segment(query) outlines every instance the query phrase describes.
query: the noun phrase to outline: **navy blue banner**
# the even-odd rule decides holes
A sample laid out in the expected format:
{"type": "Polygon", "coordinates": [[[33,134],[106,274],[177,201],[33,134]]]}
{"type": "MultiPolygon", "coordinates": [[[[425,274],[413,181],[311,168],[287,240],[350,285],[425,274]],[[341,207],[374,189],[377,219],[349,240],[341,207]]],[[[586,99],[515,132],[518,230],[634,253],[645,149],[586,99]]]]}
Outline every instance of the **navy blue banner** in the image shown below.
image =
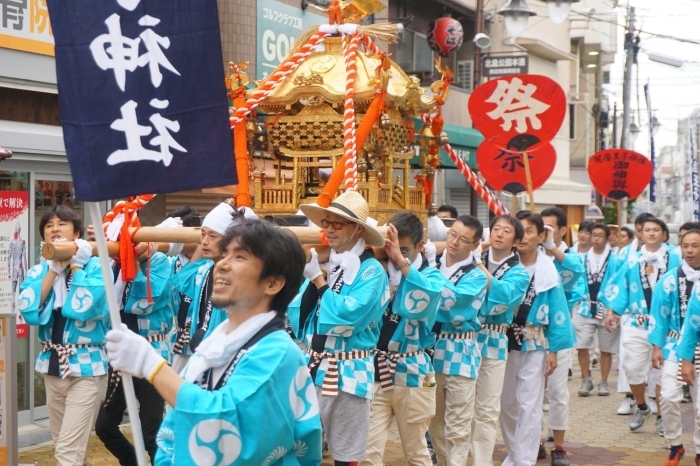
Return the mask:
{"type": "Polygon", "coordinates": [[[50,0],[48,4],[54,37],[60,108],[66,149],[75,187],[75,197],[80,200],[97,201],[142,194],[177,192],[185,190],[237,184],[229,117],[216,0],[50,0]]]}

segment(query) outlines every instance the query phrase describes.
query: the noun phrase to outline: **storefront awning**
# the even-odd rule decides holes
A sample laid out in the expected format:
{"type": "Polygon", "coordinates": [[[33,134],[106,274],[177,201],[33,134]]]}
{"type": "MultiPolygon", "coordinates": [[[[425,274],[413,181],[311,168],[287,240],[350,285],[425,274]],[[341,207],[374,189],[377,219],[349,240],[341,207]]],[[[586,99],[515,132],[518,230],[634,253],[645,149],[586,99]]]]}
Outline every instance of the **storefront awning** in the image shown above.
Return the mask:
{"type": "MultiPolygon", "coordinates": [[[[473,169],[477,169],[476,158],[476,149],[480,143],[485,139],[476,129],[459,126],[445,123],[444,130],[448,135],[451,146],[468,166],[473,169]]],[[[440,154],[440,168],[457,168],[445,151],[441,147],[440,154]]],[[[419,131],[422,124],[420,118],[413,118],[416,131],[419,131]]],[[[416,167],[420,166],[420,160],[419,156],[415,156],[411,161],[411,165],[416,167]]]]}

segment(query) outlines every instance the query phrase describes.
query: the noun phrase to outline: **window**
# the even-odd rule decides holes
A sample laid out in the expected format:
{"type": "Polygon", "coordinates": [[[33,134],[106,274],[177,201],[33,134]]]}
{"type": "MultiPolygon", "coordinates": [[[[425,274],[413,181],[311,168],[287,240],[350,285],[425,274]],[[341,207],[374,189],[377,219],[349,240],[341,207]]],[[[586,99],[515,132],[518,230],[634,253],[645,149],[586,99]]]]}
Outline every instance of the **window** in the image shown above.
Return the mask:
{"type": "Polygon", "coordinates": [[[434,65],[433,62],[433,53],[428,44],[426,35],[411,30],[405,29],[402,40],[397,44],[396,51],[396,61],[399,66],[407,72],[416,71],[426,71],[432,74],[434,65]]]}
{"type": "Polygon", "coordinates": [[[569,119],[570,135],[570,139],[572,140],[576,140],[576,108],[574,104],[569,104],[569,119]]]}
{"type": "Polygon", "coordinates": [[[473,75],[474,60],[458,60],[456,68],[457,71],[455,77],[455,85],[465,90],[466,92],[471,93],[473,90],[473,75]]]}

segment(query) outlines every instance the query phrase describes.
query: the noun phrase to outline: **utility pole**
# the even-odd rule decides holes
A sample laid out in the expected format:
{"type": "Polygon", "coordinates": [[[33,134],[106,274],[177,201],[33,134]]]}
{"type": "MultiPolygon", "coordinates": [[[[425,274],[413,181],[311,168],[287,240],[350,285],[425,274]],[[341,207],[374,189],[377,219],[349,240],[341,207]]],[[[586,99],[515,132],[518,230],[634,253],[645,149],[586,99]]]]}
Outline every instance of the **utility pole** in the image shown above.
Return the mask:
{"type": "Polygon", "coordinates": [[[627,20],[627,30],[625,34],[625,41],[624,46],[626,53],[626,60],[623,87],[623,116],[620,148],[631,149],[631,144],[629,131],[631,122],[632,111],[631,110],[631,91],[633,79],[633,67],[636,60],[636,45],[634,40],[635,30],[635,8],[629,6],[627,20]]]}
{"type": "MultiPolygon", "coordinates": [[[[474,41],[474,69],[472,90],[479,86],[481,79],[482,69],[482,53],[480,48],[479,48],[474,41]]],[[[484,27],[484,17],[483,13],[484,9],[484,0],[477,0],[476,6],[475,23],[475,34],[483,33],[484,27]]],[[[470,214],[473,216],[478,217],[478,204],[479,200],[474,189],[470,187],[470,214]]]]}

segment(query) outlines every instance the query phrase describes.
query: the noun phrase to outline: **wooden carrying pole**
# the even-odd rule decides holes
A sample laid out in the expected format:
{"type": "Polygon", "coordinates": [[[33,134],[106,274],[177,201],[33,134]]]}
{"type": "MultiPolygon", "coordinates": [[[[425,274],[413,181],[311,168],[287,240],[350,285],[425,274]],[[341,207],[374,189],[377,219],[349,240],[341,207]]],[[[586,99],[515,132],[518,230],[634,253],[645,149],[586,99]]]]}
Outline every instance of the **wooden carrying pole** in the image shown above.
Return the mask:
{"type": "MultiPolygon", "coordinates": [[[[58,243],[45,243],[42,247],[41,253],[44,258],[48,260],[65,260],[71,258],[77,251],[77,247],[74,242],[60,242],[58,243]]],[[[119,242],[107,242],[107,249],[110,257],[119,257],[119,242]]],[[[151,243],[156,245],[156,250],[163,253],[167,253],[170,247],[170,243],[151,243]]],[[[189,254],[195,251],[197,244],[191,243],[183,244],[183,253],[189,254]]],[[[136,255],[140,255],[146,252],[147,243],[140,243],[139,249],[136,255]]],[[[98,256],[97,242],[89,242],[93,249],[93,256],[98,256]]]]}
{"type": "Polygon", "coordinates": [[[523,157],[526,178],[527,191],[529,198],[530,209],[533,214],[535,211],[535,207],[533,190],[532,179],[527,151],[523,151],[522,153],[523,157]]]}

